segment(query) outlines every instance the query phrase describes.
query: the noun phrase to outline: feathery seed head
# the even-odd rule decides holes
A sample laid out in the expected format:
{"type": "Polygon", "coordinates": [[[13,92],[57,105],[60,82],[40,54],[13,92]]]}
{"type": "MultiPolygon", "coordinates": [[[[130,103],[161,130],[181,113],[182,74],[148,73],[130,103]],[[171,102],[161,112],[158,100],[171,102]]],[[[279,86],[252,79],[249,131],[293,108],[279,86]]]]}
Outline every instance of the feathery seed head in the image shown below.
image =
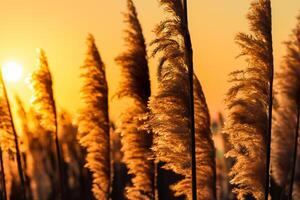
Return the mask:
{"type": "Polygon", "coordinates": [[[2,76],[2,72],[0,69],[0,144],[2,151],[7,152],[11,153],[9,154],[15,153],[15,143],[14,138],[13,127],[9,106],[7,97],[5,93],[5,88],[4,81],[2,76]]]}
{"type": "Polygon", "coordinates": [[[133,200],[138,199],[154,199],[153,195],[154,175],[154,167],[153,160],[148,159],[153,156],[150,148],[152,144],[152,134],[139,128],[144,125],[140,116],[144,116],[148,111],[147,106],[147,102],[150,95],[150,86],[149,73],[145,41],[135,7],[132,0],[127,0],[127,11],[124,15],[124,21],[127,26],[125,30],[126,35],[125,38],[126,51],[119,55],[116,59],[117,64],[121,66],[121,79],[116,96],[120,99],[124,101],[124,99],[128,100],[132,103],[122,110],[117,122],[117,127],[116,131],[122,135],[121,141],[122,143],[122,150],[124,154],[123,160],[127,166],[130,174],[132,175],[131,183],[132,184],[126,187],[126,197],[133,200]]]}
{"type": "Polygon", "coordinates": [[[42,49],[39,49],[38,52],[37,69],[31,74],[30,79],[30,84],[33,91],[33,95],[31,101],[32,104],[36,110],[37,114],[41,116],[41,124],[45,129],[54,133],[56,128],[56,123],[55,121],[56,117],[55,102],[52,87],[53,84],[51,74],[49,70],[48,62],[45,53],[42,49]]]}
{"type": "Polygon", "coordinates": [[[95,198],[100,200],[108,198],[110,191],[110,151],[108,105],[108,91],[104,66],[92,35],[89,35],[87,39],[87,46],[88,48],[85,61],[83,66],[81,66],[81,77],[83,84],[81,91],[81,99],[84,105],[83,106],[79,113],[78,120],[78,139],[81,146],[85,148],[87,152],[86,159],[87,162],[85,166],[92,172],[93,180],[93,186],[92,190],[95,198]]]}
{"type": "Polygon", "coordinates": [[[253,0],[248,15],[248,20],[250,24],[251,34],[239,33],[236,38],[236,42],[241,48],[241,56],[245,56],[249,66],[244,70],[239,70],[232,73],[230,81],[232,85],[227,94],[226,102],[228,111],[227,121],[225,127],[225,132],[232,147],[227,154],[228,157],[232,157],[236,160],[235,164],[232,168],[230,174],[232,178],[231,182],[235,187],[234,191],[237,195],[238,199],[244,199],[249,196],[259,199],[264,199],[265,185],[266,157],[268,134],[268,113],[270,94],[270,78],[273,71],[272,37],[271,32],[271,9],[270,2],[265,0],[253,0]]]}

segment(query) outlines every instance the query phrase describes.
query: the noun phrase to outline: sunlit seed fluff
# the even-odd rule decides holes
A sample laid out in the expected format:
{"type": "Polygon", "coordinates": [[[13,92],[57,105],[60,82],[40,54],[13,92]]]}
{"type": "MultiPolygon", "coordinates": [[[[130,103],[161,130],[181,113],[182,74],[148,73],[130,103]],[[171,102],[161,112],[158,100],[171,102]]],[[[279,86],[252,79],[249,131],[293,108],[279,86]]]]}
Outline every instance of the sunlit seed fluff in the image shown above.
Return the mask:
{"type": "Polygon", "coordinates": [[[42,49],[38,49],[38,53],[37,68],[31,75],[29,80],[31,88],[33,92],[33,97],[32,95],[31,103],[36,111],[41,117],[41,124],[45,129],[54,133],[56,129],[56,113],[55,102],[53,94],[52,86],[53,86],[51,74],[49,70],[48,62],[45,53],[42,49]]]}
{"type": "MultiPolygon", "coordinates": [[[[151,96],[149,104],[150,111],[148,125],[152,130],[154,134],[154,143],[153,148],[156,162],[162,162],[165,169],[171,170],[178,174],[183,176],[183,179],[176,183],[171,187],[174,191],[176,196],[184,195],[188,199],[192,199],[191,162],[190,120],[189,79],[185,58],[184,33],[183,11],[182,2],[178,0],[173,1],[169,0],[159,0],[160,3],[168,13],[168,17],[157,26],[155,30],[157,37],[151,44],[154,46],[153,55],[159,55],[160,60],[158,68],[158,89],[156,94],[151,96]]],[[[195,108],[195,121],[197,172],[197,187],[198,199],[202,200],[207,199],[215,199],[215,165],[214,146],[211,136],[209,115],[204,95],[199,82],[195,76],[194,82],[195,108]]]]}
{"type": "Polygon", "coordinates": [[[141,130],[140,127],[142,127],[143,123],[138,116],[144,115],[148,108],[142,102],[136,101],[130,104],[130,108],[126,109],[126,114],[124,111],[120,116],[117,125],[116,131],[121,133],[122,138],[121,139],[122,144],[123,160],[126,164],[130,174],[134,175],[131,180],[132,185],[126,188],[126,195],[128,199],[153,199],[153,161],[150,159],[152,155],[151,152],[152,136],[144,130],[141,130]]]}
{"type": "Polygon", "coordinates": [[[26,195],[25,187],[25,183],[22,166],[21,155],[19,145],[19,140],[15,127],[13,117],[10,106],[10,102],[8,96],[8,95],[2,75],[2,70],[0,70],[0,85],[1,89],[0,106],[0,111],[1,117],[0,117],[3,121],[0,122],[0,135],[1,143],[0,141],[1,149],[1,154],[6,151],[6,152],[11,153],[13,152],[16,157],[17,170],[19,175],[20,185],[20,196],[24,199],[26,195]],[[13,144],[14,141],[14,146],[13,144]]]}
{"type": "Polygon", "coordinates": [[[14,134],[13,130],[13,126],[9,108],[8,107],[8,101],[4,91],[5,88],[3,80],[2,73],[0,72],[0,120],[0,144],[2,152],[7,152],[12,153],[16,152],[15,147],[14,134]]]}
{"type": "Polygon", "coordinates": [[[131,0],[127,0],[127,11],[124,15],[124,22],[127,26],[125,30],[125,44],[126,50],[120,55],[116,58],[116,62],[121,66],[121,80],[118,87],[116,95],[119,97],[129,97],[143,101],[147,102],[150,95],[150,86],[149,73],[145,40],[143,35],[142,28],[139,21],[135,6],[131,0]]]}
{"type": "Polygon", "coordinates": [[[230,81],[232,85],[227,94],[226,101],[228,113],[225,130],[232,148],[226,155],[235,159],[235,163],[231,170],[230,175],[232,177],[231,182],[234,186],[234,193],[236,193],[238,199],[245,199],[250,196],[256,199],[261,200],[265,198],[266,166],[267,141],[268,133],[268,112],[270,96],[269,92],[270,86],[270,79],[273,68],[272,41],[271,30],[271,10],[270,1],[266,0],[253,0],[248,14],[248,18],[250,25],[251,34],[238,33],[236,41],[241,48],[241,56],[245,56],[249,66],[245,69],[231,73],[231,77],[230,81]]]}
{"type": "Polygon", "coordinates": [[[153,168],[153,160],[150,160],[151,155],[152,135],[146,131],[139,128],[144,124],[139,118],[148,112],[147,106],[147,102],[150,95],[150,86],[149,73],[145,40],[143,35],[141,26],[139,22],[136,10],[132,0],[127,0],[127,11],[124,15],[124,21],[127,26],[125,39],[126,50],[115,59],[121,69],[121,79],[117,90],[116,95],[120,100],[126,100],[131,102],[121,112],[121,114],[116,123],[117,130],[122,136],[122,150],[124,154],[123,160],[127,165],[129,172],[132,176],[131,181],[131,185],[126,187],[126,194],[127,198],[132,200],[145,199],[154,199],[153,192],[154,179],[153,168]]]}
{"type": "Polygon", "coordinates": [[[161,162],[165,163],[163,167],[176,173],[184,176],[184,179],[172,187],[178,196],[183,194],[187,196],[191,193],[191,160],[190,151],[189,128],[189,114],[188,83],[188,79],[187,72],[181,67],[184,65],[175,66],[174,64],[167,69],[164,66],[161,75],[161,79],[158,85],[157,94],[150,98],[149,107],[151,111],[149,120],[148,122],[154,134],[154,139],[153,150],[155,154],[155,158],[156,162],[161,162]]]}
{"type": "Polygon", "coordinates": [[[81,79],[83,83],[81,90],[81,98],[83,105],[79,112],[78,121],[79,131],[78,138],[81,146],[85,148],[87,152],[86,159],[87,162],[85,166],[92,172],[93,182],[92,190],[95,198],[101,200],[108,199],[110,190],[110,160],[109,129],[108,106],[108,91],[105,73],[105,68],[98,51],[93,36],[89,35],[87,39],[87,52],[84,64],[80,69],[81,79]]]}
{"type": "MultiPolygon", "coordinates": [[[[293,153],[296,127],[297,113],[297,109],[299,109],[300,103],[300,14],[297,19],[297,24],[290,37],[289,41],[286,42],[286,54],[283,59],[283,62],[276,76],[275,82],[277,106],[275,109],[275,114],[273,126],[272,149],[272,168],[274,180],[286,191],[289,181],[291,169],[291,160],[293,153]]],[[[300,176],[299,163],[296,167],[296,170],[294,183],[293,196],[294,199],[300,199],[300,176]]],[[[298,148],[297,161],[300,162],[300,143],[298,143],[298,148]]]]}

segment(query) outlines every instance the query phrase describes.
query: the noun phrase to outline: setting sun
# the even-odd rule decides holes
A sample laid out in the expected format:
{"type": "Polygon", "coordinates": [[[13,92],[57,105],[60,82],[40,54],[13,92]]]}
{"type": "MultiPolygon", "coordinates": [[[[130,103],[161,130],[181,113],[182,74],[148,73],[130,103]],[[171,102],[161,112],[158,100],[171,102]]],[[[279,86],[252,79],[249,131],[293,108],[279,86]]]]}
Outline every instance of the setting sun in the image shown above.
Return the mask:
{"type": "Polygon", "coordinates": [[[10,61],[3,64],[3,66],[2,71],[3,69],[3,75],[4,79],[11,82],[15,82],[19,81],[22,77],[23,71],[22,65],[14,61],[10,61]]]}

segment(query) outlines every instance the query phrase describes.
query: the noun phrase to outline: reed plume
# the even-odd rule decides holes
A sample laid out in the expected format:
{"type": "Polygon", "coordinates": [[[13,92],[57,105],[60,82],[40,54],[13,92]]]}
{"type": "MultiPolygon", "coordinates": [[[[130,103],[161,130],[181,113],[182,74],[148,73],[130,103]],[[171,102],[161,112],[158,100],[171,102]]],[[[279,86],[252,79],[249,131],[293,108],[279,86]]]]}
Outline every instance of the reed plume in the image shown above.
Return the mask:
{"type": "Polygon", "coordinates": [[[269,0],[253,0],[247,17],[250,24],[250,28],[251,34],[239,33],[236,38],[236,42],[242,48],[241,56],[245,56],[248,66],[246,69],[232,72],[230,81],[233,85],[228,91],[226,100],[228,112],[227,121],[225,131],[231,144],[232,148],[226,155],[237,160],[229,173],[232,178],[231,183],[235,186],[234,191],[237,195],[238,199],[244,199],[250,196],[256,199],[268,199],[269,183],[269,161],[271,128],[272,108],[273,63],[271,24],[271,6],[269,0]]]}
{"type": "MultiPolygon", "coordinates": [[[[165,6],[165,10],[169,13],[169,17],[160,23],[155,30],[157,37],[151,44],[156,46],[153,51],[153,56],[160,54],[160,60],[158,70],[158,87],[157,94],[151,96],[149,106],[151,112],[147,123],[151,127],[154,134],[154,143],[153,148],[156,162],[162,162],[165,169],[173,171],[183,177],[179,182],[171,186],[177,196],[185,195],[187,199],[192,199],[192,176],[191,131],[191,115],[193,115],[190,106],[190,87],[188,67],[186,63],[186,51],[185,36],[184,12],[182,2],[179,0],[172,1],[168,0],[160,0],[160,4],[165,6]]],[[[215,184],[215,166],[214,147],[211,136],[209,114],[204,95],[198,80],[194,77],[194,93],[195,99],[194,103],[195,109],[196,156],[197,162],[197,187],[198,199],[216,199],[215,184]]]]}
{"type": "Polygon", "coordinates": [[[126,188],[127,198],[132,200],[141,199],[154,199],[154,186],[153,161],[149,159],[151,155],[152,135],[147,133],[147,131],[140,128],[144,122],[138,117],[144,115],[148,112],[147,106],[147,102],[150,95],[150,86],[149,73],[145,40],[142,32],[142,28],[138,19],[137,12],[132,0],[127,0],[127,11],[124,15],[124,21],[127,26],[125,31],[126,35],[125,39],[126,51],[117,57],[116,60],[117,64],[121,66],[121,80],[116,95],[121,100],[126,100],[132,102],[121,111],[121,114],[117,122],[117,132],[121,133],[122,150],[124,154],[123,160],[126,164],[132,177],[131,182],[133,183],[126,188]]]}
{"type": "Polygon", "coordinates": [[[11,118],[10,108],[8,108],[8,102],[7,97],[4,91],[5,89],[6,91],[4,84],[2,76],[2,72],[0,75],[1,83],[0,88],[1,86],[0,105],[0,132],[1,130],[0,139],[0,143],[2,151],[5,152],[12,154],[16,152],[15,138],[15,134],[13,129],[13,122],[11,118]]]}
{"type": "Polygon", "coordinates": [[[42,49],[39,49],[38,52],[37,68],[31,75],[30,80],[30,85],[33,92],[33,96],[32,97],[31,102],[36,112],[40,117],[40,122],[43,128],[48,131],[53,135],[55,142],[56,151],[60,182],[59,180],[60,186],[60,198],[65,200],[65,193],[63,184],[64,180],[64,176],[62,163],[63,159],[61,153],[60,144],[58,136],[58,129],[57,114],[54,96],[52,86],[53,86],[52,77],[49,68],[47,59],[45,53],[42,49]]]}
{"type": "Polygon", "coordinates": [[[143,34],[141,25],[139,21],[135,6],[132,0],[127,0],[127,11],[124,15],[124,23],[128,26],[124,31],[126,35],[124,39],[126,48],[126,51],[120,55],[116,58],[116,62],[121,66],[121,80],[116,94],[119,98],[128,97],[136,99],[146,104],[151,93],[150,88],[149,71],[148,67],[147,54],[145,40],[143,34]]]}
{"type": "Polygon", "coordinates": [[[55,102],[52,87],[53,83],[52,82],[51,72],[50,74],[48,63],[45,52],[41,49],[38,49],[38,53],[37,68],[31,75],[29,82],[30,82],[30,86],[33,91],[33,95],[31,101],[32,105],[34,105],[34,109],[41,118],[41,124],[45,129],[50,131],[55,134],[57,127],[56,128],[57,120],[55,102]]]}
{"type": "MultiPolygon", "coordinates": [[[[0,100],[0,132],[1,130],[0,137],[0,141],[1,153],[5,152],[12,153],[16,156],[17,163],[18,173],[20,179],[21,187],[21,199],[26,199],[26,195],[25,184],[23,169],[22,167],[21,154],[19,147],[19,141],[14,122],[10,106],[10,101],[9,101],[7,92],[4,80],[3,81],[2,70],[0,70],[0,85],[1,89],[0,100]]],[[[5,171],[3,169],[2,174],[3,172],[3,178],[5,178],[5,174],[4,176],[5,171]]]]}
{"type": "Polygon", "coordinates": [[[108,103],[108,89],[105,74],[105,67],[102,61],[95,43],[94,37],[90,34],[87,39],[87,46],[88,48],[85,61],[83,66],[81,66],[81,77],[83,82],[83,86],[81,90],[81,99],[84,104],[83,108],[80,111],[78,121],[79,134],[78,135],[79,143],[86,149],[87,153],[86,160],[87,162],[85,166],[92,172],[93,180],[93,186],[92,190],[95,198],[103,200],[109,198],[110,190],[110,147],[109,126],[108,103]]]}
{"type": "MultiPolygon", "coordinates": [[[[6,93],[6,89],[4,83],[2,75],[2,72],[0,71],[1,88],[0,101],[0,132],[1,130],[0,137],[0,146],[1,152],[0,150],[1,156],[0,154],[1,162],[1,176],[2,190],[3,190],[1,195],[6,199],[7,197],[6,184],[6,180],[3,155],[4,153],[8,153],[12,155],[17,152],[17,156],[20,156],[20,152],[15,151],[19,148],[18,143],[19,142],[15,143],[15,137],[17,137],[16,133],[15,133],[13,121],[11,117],[9,101],[8,101],[6,93]]],[[[23,177],[23,173],[19,171],[20,181],[23,177]]],[[[18,166],[20,164],[21,166],[21,162],[18,162],[18,166]]]]}
{"type": "Polygon", "coordinates": [[[292,33],[288,42],[286,42],[287,53],[284,57],[282,65],[277,74],[276,79],[276,89],[277,93],[276,98],[278,102],[278,106],[275,110],[275,119],[273,124],[272,151],[272,166],[273,176],[277,184],[283,188],[286,195],[290,192],[293,191],[294,199],[300,199],[300,171],[296,169],[296,160],[299,161],[300,157],[299,150],[297,154],[297,149],[300,145],[298,142],[297,134],[299,131],[299,123],[300,95],[300,14],[297,19],[298,21],[296,26],[292,33]],[[294,185],[293,190],[292,189],[288,187],[294,185]]]}

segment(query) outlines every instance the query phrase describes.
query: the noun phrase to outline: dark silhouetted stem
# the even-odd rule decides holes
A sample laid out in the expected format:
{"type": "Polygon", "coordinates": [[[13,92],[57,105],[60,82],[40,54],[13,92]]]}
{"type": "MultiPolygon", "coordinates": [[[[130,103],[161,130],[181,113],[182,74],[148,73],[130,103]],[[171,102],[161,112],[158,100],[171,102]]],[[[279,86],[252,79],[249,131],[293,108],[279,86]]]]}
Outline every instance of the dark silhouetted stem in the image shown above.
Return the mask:
{"type": "MultiPolygon", "coordinates": [[[[109,129],[105,132],[107,133],[108,147],[107,146],[108,150],[107,155],[109,166],[107,170],[108,172],[109,178],[107,192],[108,196],[107,194],[107,200],[110,200],[112,197],[112,190],[113,188],[111,187],[112,185],[113,174],[111,169],[113,168],[112,153],[111,146],[110,133],[110,129],[108,128],[109,129]]],[[[106,117],[105,117],[107,122],[109,122],[109,117],[107,113],[106,117]]],[[[106,105],[108,105],[108,101],[107,100],[106,105]]]]}
{"type": "Polygon", "coordinates": [[[2,176],[1,178],[3,190],[3,196],[4,200],[7,200],[6,185],[5,174],[4,170],[3,157],[2,150],[0,146],[0,156],[1,172],[1,176],[2,176]]]}
{"type": "Polygon", "coordinates": [[[184,28],[185,56],[185,62],[188,68],[189,77],[190,107],[190,121],[191,147],[192,168],[192,198],[193,200],[197,200],[197,186],[196,167],[196,155],[195,134],[195,124],[194,113],[194,109],[193,78],[193,73],[194,75],[193,68],[193,53],[190,35],[189,33],[188,22],[187,0],[183,0],[184,18],[184,28]]]}
{"type": "Polygon", "coordinates": [[[153,183],[154,187],[154,200],[158,200],[158,190],[157,186],[158,186],[157,182],[158,178],[157,180],[158,172],[158,163],[154,162],[154,185],[153,183]]]}
{"type": "Polygon", "coordinates": [[[295,172],[297,160],[298,143],[299,133],[299,124],[300,112],[300,108],[298,104],[297,109],[297,119],[295,133],[294,147],[292,164],[291,167],[292,167],[291,174],[291,179],[289,185],[289,192],[288,199],[291,200],[292,200],[293,188],[294,179],[295,175],[295,172]]]}
{"type": "Polygon", "coordinates": [[[65,195],[64,178],[64,172],[62,162],[62,158],[60,146],[58,135],[58,124],[56,108],[55,103],[53,98],[52,100],[53,106],[52,104],[54,114],[55,126],[55,143],[57,156],[58,164],[59,173],[60,181],[60,198],[61,200],[65,200],[65,195]]]}
{"type": "MultiPolygon", "coordinates": [[[[272,15],[270,11],[270,29],[268,33],[268,37],[270,41],[268,41],[269,59],[270,76],[269,83],[270,83],[269,88],[269,98],[268,117],[268,132],[266,144],[266,170],[265,175],[266,173],[265,186],[265,200],[268,200],[269,193],[270,187],[269,189],[270,183],[270,164],[271,144],[272,124],[272,120],[273,100],[273,87],[274,71],[274,67],[273,48],[272,29],[272,15]]],[[[266,8],[271,10],[271,2],[270,0],[265,0],[270,4],[266,4],[270,6],[270,8],[266,8]]]]}

